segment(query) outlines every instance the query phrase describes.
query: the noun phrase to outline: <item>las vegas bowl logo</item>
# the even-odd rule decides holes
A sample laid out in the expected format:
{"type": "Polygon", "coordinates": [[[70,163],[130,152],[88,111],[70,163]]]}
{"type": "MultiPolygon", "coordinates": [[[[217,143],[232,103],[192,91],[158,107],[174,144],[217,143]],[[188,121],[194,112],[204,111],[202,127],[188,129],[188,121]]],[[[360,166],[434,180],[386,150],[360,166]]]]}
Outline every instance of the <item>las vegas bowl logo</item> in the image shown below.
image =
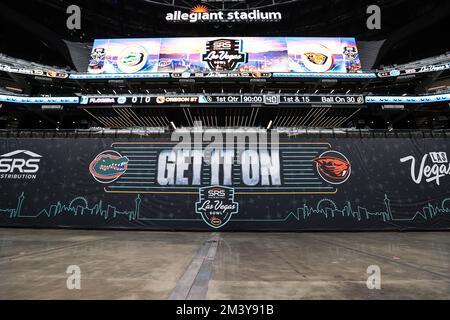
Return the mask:
{"type": "Polygon", "coordinates": [[[217,40],[206,41],[206,52],[202,56],[202,60],[207,63],[209,68],[214,71],[229,71],[233,70],[241,63],[247,63],[247,53],[241,52],[242,45],[242,41],[233,39],[217,39],[217,40]]]}
{"type": "Polygon", "coordinates": [[[94,160],[89,164],[89,170],[95,180],[101,183],[109,183],[113,182],[126,172],[129,160],[128,158],[113,150],[108,150],[102,152],[96,156],[94,160]]]}
{"type": "Polygon", "coordinates": [[[195,210],[197,214],[200,214],[205,223],[211,227],[216,229],[226,225],[234,214],[238,213],[239,208],[239,204],[234,201],[234,189],[232,188],[221,186],[211,186],[207,187],[199,188],[199,200],[195,204],[195,210]]]}
{"type": "Polygon", "coordinates": [[[326,151],[312,161],[316,164],[316,168],[319,175],[323,180],[331,184],[341,184],[348,180],[350,176],[351,172],[351,165],[347,158],[341,153],[336,151],[326,151]]]}

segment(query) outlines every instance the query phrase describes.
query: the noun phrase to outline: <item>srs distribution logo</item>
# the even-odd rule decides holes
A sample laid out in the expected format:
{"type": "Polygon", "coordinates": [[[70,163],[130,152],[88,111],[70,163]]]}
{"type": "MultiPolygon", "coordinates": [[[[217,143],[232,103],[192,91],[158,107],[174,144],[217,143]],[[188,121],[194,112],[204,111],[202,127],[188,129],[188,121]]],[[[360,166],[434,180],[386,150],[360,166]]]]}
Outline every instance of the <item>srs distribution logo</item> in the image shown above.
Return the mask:
{"type": "Polygon", "coordinates": [[[11,152],[0,155],[0,179],[36,179],[36,174],[39,170],[39,164],[42,156],[31,151],[27,150],[16,150],[11,152]]]}

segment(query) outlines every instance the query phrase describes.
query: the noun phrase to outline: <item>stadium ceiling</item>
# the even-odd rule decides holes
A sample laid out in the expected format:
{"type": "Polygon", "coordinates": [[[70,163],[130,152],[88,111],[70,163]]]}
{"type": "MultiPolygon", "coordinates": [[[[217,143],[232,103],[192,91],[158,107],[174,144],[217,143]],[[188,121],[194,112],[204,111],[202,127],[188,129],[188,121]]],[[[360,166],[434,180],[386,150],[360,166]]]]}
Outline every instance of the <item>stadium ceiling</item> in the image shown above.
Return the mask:
{"type": "Polygon", "coordinates": [[[304,0],[252,0],[206,0],[198,1],[172,0],[142,0],[142,1],[162,6],[190,10],[193,6],[198,5],[203,5],[207,6],[210,10],[221,10],[225,11],[232,10],[244,10],[263,9],[300,2],[304,2],[304,0]]]}
{"type": "Polygon", "coordinates": [[[446,40],[441,30],[446,30],[450,12],[450,1],[395,0],[363,0],[359,1],[339,0],[253,0],[235,1],[199,0],[195,1],[179,0],[98,0],[94,1],[80,0],[2,0],[0,4],[0,52],[8,55],[49,65],[70,66],[70,57],[63,41],[79,42],[89,44],[96,38],[159,37],[205,36],[349,36],[356,37],[358,41],[386,40],[383,56],[377,63],[385,65],[412,61],[444,53],[446,40]],[[271,23],[202,23],[190,24],[168,23],[165,18],[167,13],[178,9],[187,12],[196,5],[205,5],[211,10],[251,10],[257,8],[263,10],[278,11],[282,13],[282,21],[271,23]],[[375,3],[382,8],[382,26],[380,30],[369,30],[366,25],[367,15],[366,8],[375,3]],[[81,30],[70,30],[66,27],[67,7],[73,4],[80,6],[82,14],[81,30]]]}

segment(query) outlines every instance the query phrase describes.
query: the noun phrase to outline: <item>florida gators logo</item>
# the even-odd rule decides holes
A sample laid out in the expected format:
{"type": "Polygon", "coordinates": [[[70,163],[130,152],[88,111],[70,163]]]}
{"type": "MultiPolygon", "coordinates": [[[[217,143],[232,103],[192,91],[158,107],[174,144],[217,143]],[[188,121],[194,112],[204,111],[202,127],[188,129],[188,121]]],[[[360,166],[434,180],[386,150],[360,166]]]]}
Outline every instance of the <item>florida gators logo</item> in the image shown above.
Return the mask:
{"type": "Polygon", "coordinates": [[[123,174],[126,172],[129,160],[128,158],[113,150],[108,150],[98,154],[95,158],[90,164],[89,169],[94,179],[101,183],[110,183],[116,180],[123,174]]]}
{"type": "Polygon", "coordinates": [[[317,171],[321,178],[325,181],[331,184],[339,184],[343,183],[350,177],[351,171],[351,166],[349,161],[344,155],[339,152],[335,151],[326,151],[312,161],[316,164],[317,171]]]}

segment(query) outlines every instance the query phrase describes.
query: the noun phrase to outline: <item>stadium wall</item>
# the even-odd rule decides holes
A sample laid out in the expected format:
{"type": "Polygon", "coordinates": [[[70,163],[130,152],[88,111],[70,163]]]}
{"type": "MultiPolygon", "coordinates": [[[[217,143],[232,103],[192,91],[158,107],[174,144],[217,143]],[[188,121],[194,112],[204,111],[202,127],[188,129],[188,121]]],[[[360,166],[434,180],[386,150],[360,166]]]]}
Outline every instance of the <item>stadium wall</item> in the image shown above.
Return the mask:
{"type": "Polygon", "coordinates": [[[292,231],[313,230],[433,230],[450,228],[450,172],[447,151],[450,147],[449,139],[442,138],[400,137],[396,138],[294,137],[280,137],[278,144],[269,139],[267,146],[260,140],[256,143],[236,143],[213,148],[202,145],[190,150],[167,137],[157,135],[143,138],[0,138],[0,227],[47,227],[103,229],[109,228],[163,230],[219,230],[223,231],[256,230],[292,231]],[[230,166],[226,158],[235,160],[230,166]]]}

